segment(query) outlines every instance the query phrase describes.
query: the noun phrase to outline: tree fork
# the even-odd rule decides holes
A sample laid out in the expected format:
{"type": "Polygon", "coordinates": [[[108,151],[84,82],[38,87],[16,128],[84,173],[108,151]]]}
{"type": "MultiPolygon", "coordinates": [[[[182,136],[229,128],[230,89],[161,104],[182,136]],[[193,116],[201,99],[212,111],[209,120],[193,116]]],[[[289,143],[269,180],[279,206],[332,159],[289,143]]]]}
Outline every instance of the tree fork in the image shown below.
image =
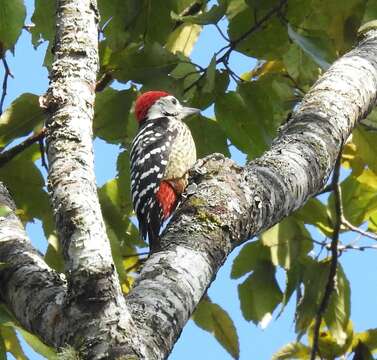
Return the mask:
{"type": "Polygon", "coordinates": [[[182,329],[215,276],[217,271],[232,249],[280,221],[302,205],[325,186],[341,148],[358,122],[367,116],[375,104],[377,93],[377,29],[371,27],[357,47],[335,62],[310,90],[293,114],[289,122],[282,126],[270,149],[261,157],[247,164],[243,169],[221,155],[210,155],[193,168],[191,181],[195,182],[196,186],[191,185],[187,199],[179,208],[161,239],[162,251],[154,254],[147,260],[136,283],[127,298],[134,319],[146,343],[151,359],[163,359],[169,354],[182,329]]]}

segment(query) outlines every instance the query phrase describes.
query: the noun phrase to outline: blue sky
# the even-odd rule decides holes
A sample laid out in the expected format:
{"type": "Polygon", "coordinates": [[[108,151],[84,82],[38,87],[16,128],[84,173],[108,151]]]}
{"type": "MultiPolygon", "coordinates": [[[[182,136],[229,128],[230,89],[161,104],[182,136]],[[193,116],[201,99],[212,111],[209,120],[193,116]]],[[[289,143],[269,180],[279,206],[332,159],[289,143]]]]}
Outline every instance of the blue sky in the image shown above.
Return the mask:
{"type": "MultiPolygon", "coordinates": [[[[232,281],[229,276],[232,263],[240,249],[236,249],[230,256],[218,274],[209,291],[210,298],[227,310],[234,321],[239,335],[242,360],[251,359],[266,360],[284,344],[295,339],[293,319],[294,315],[294,305],[292,300],[279,319],[272,321],[265,331],[244,320],[240,311],[237,289],[237,285],[244,280],[232,281]]],[[[370,250],[362,253],[356,252],[350,252],[342,255],[341,262],[352,285],[352,317],[356,330],[361,331],[376,325],[376,316],[370,316],[377,301],[377,290],[375,276],[377,268],[374,251],[370,250]]],[[[24,92],[30,92],[41,95],[46,91],[48,84],[47,71],[42,66],[46,45],[40,46],[36,52],[31,45],[31,36],[24,30],[22,36],[17,44],[15,58],[9,53],[7,58],[11,69],[15,77],[9,81],[8,92],[5,105],[9,105],[11,101],[24,92]]],[[[175,347],[169,359],[174,360],[198,359],[215,360],[227,360],[231,358],[228,354],[216,341],[213,336],[196,327],[193,322],[189,321],[175,347]]],[[[98,184],[101,185],[115,176],[115,165],[118,147],[109,145],[100,140],[95,140],[95,166],[98,184]]],[[[214,52],[224,45],[224,41],[218,34],[215,27],[206,27],[202,34],[193,54],[193,61],[205,66],[209,63],[214,52]]],[[[255,64],[243,55],[234,52],[230,60],[231,67],[239,74],[251,69],[255,64]]],[[[35,246],[43,251],[47,246],[38,221],[26,228],[35,246]]],[[[233,157],[240,163],[244,163],[244,156],[233,150],[233,157]]],[[[33,0],[26,0],[29,20],[32,12],[33,0]]],[[[27,348],[27,355],[32,359],[44,359],[27,348]]],[[[283,275],[278,273],[279,281],[283,286],[284,280],[283,275]]],[[[214,113],[210,108],[205,115],[210,116],[214,113]]],[[[351,240],[357,237],[353,235],[348,235],[351,240]]],[[[316,239],[323,240],[320,236],[316,234],[316,239]]],[[[1,80],[3,72],[1,68],[0,75],[1,80]]]]}

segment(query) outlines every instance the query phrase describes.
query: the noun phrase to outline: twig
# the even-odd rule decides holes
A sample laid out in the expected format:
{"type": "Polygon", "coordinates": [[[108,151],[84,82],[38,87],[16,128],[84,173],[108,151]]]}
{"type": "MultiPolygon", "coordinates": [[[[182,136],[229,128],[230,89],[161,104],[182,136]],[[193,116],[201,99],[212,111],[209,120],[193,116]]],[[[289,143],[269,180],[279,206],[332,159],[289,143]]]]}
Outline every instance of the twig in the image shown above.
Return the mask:
{"type": "Polygon", "coordinates": [[[243,82],[245,81],[235,73],[229,66],[227,61],[224,61],[223,64],[226,69],[229,73],[229,74],[236,83],[243,82]]]}
{"type": "MultiPolygon", "coordinates": [[[[43,128],[43,129],[36,133],[35,133],[26,139],[21,143],[6,151],[2,153],[0,153],[0,167],[2,167],[3,166],[17,155],[33,144],[42,140],[46,133],[46,128],[43,128]]],[[[42,166],[43,164],[43,159],[42,161],[42,166]]]]}
{"type": "Polygon", "coordinates": [[[341,219],[341,223],[350,230],[364,236],[377,241],[377,235],[363,230],[352,224],[345,218],[343,214],[342,213],[341,219]]]}
{"type": "Polygon", "coordinates": [[[222,37],[222,38],[228,42],[230,42],[230,39],[224,34],[222,30],[218,24],[219,23],[216,23],[214,24],[216,28],[222,37]]]}
{"type": "Polygon", "coordinates": [[[40,154],[41,152],[41,162],[42,166],[47,172],[48,174],[48,167],[45,154],[45,149],[43,136],[42,138],[38,140],[39,144],[40,154]]]}
{"type": "Polygon", "coordinates": [[[4,69],[4,75],[2,87],[2,95],[0,101],[0,116],[3,112],[3,107],[5,98],[7,94],[7,90],[8,78],[9,76],[13,78],[13,76],[10,70],[4,54],[2,58],[2,61],[4,69]]]}
{"type": "Polygon", "coordinates": [[[364,251],[370,249],[372,249],[377,250],[377,245],[368,245],[362,246],[347,244],[349,245],[343,245],[338,247],[339,251],[351,250],[364,251]]]}
{"type": "Polygon", "coordinates": [[[95,88],[95,92],[100,92],[104,90],[108,84],[112,82],[113,80],[112,74],[108,72],[105,72],[97,82],[95,88]]]}
{"type": "Polygon", "coordinates": [[[217,63],[222,63],[224,59],[229,57],[230,54],[236,47],[238,45],[242,42],[250,35],[261,27],[267,21],[274,15],[281,12],[282,7],[286,4],[287,4],[288,0],[282,0],[277,6],[273,8],[264,16],[258,21],[247,31],[239,37],[236,39],[232,41],[226,46],[221,49],[216,53],[217,55],[223,51],[224,50],[228,48],[228,49],[217,61],[217,63]]]}
{"type": "Polygon", "coordinates": [[[313,239],[309,240],[316,244],[321,246],[322,247],[327,248],[325,249],[330,249],[330,245],[326,240],[322,241],[319,241],[312,238],[313,239]]]}
{"type": "MultiPolygon", "coordinates": [[[[280,13],[282,8],[287,2],[289,0],[282,0],[277,6],[273,8],[263,17],[259,20],[255,19],[255,23],[252,27],[239,37],[233,41],[227,38],[217,23],[215,25],[221,36],[229,43],[220,49],[215,53],[216,65],[223,64],[225,68],[229,73],[233,80],[237,83],[243,80],[230,68],[228,63],[231,52],[235,49],[237,45],[243,41],[251,34],[256,31],[267,21],[274,15],[280,13]],[[225,52],[221,54],[224,50],[225,52]]],[[[202,72],[201,76],[184,89],[182,93],[186,93],[196,85],[198,84],[201,79],[206,75],[207,69],[200,66],[196,64],[192,64],[196,66],[201,70],[198,73],[202,72]]]]}
{"type": "Polygon", "coordinates": [[[332,183],[327,185],[324,188],[316,194],[314,195],[316,196],[326,193],[330,192],[334,190],[333,184],[332,183]]]}
{"type": "Polygon", "coordinates": [[[341,216],[342,209],[341,196],[341,189],[339,183],[342,147],[337,158],[334,169],[332,180],[332,185],[334,190],[336,221],[334,225],[331,243],[330,246],[331,256],[329,273],[324,294],[316,315],[314,327],[313,343],[310,360],[315,360],[318,350],[319,333],[323,315],[328,305],[332,293],[334,289],[338,262],[338,249],[339,235],[342,221],[341,216]]]}

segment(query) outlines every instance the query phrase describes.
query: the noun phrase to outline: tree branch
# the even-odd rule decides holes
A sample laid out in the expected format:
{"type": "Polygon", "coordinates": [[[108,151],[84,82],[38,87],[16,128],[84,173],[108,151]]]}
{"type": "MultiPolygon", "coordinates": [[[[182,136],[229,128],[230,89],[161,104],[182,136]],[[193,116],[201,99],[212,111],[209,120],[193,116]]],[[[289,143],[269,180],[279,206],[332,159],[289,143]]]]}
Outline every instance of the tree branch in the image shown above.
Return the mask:
{"type": "Polygon", "coordinates": [[[332,170],[341,147],[358,121],[364,118],[375,104],[377,91],[377,31],[373,30],[356,48],[334,63],[306,95],[289,122],[284,125],[269,151],[260,158],[248,164],[242,169],[231,161],[219,155],[213,155],[199,162],[192,172],[191,181],[196,183],[196,191],[192,185],[186,200],[181,205],[161,238],[162,250],[151,255],[144,265],[139,278],[127,298],[127,302],[147,348],[149,359],[162,359],[166,357],[198,302],[214,278],[217,271],[232,249],[283,219],[306,202],[309,198],[323,189],[332,170]]]}
{"type": "Polygon", "coordinates": [[[2,115],[3,111],[3,107],[5,98],[7,94],[7,87],[9,75],[11,77],[13,77],[5,57],[5,54],[3,54],[1,58],[3,64],[4,70],[4,75],[2,87],[2,94],[0,100],[0,115],[2,115]]]}
{"type": "Polygon", "coordinates": [[[0,181],[0,262],[6,265],[0,269],[0,297],[12,311],[17,319],[26,329],[39,335],[48,345],[55,345],[66,323],[62,311],[62,305],[66,289],[64,279],[48,267],[36,250],[33,249],[24,229],[14,212],[16,208],[5,186],[0,181]]]}
{"type": "Polygon", "coordinates": [[[36,142],[41,141],[44,137],[46,133],[46,128],[43,128],[26,139],[21,143],[13,147],[6,151],[0,153],[0,167],[4,166],[7,163],[20,153],[30,146],[36,142]]]}

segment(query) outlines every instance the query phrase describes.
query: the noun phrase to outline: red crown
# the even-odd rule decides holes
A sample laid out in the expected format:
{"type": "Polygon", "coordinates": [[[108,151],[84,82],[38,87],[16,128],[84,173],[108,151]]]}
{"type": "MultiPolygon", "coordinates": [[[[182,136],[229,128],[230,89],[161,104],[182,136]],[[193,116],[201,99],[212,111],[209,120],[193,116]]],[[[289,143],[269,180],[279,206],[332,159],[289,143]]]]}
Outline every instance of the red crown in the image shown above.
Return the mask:
{"type": "Polygon", "coordinates": [[[149,109],[159,98],[170,95],[170,94],[164,91],[148,91],[139,96],[136,101],[135,106],[135,113],[137,121],[140,122],[145,118],[149,109]]]}

